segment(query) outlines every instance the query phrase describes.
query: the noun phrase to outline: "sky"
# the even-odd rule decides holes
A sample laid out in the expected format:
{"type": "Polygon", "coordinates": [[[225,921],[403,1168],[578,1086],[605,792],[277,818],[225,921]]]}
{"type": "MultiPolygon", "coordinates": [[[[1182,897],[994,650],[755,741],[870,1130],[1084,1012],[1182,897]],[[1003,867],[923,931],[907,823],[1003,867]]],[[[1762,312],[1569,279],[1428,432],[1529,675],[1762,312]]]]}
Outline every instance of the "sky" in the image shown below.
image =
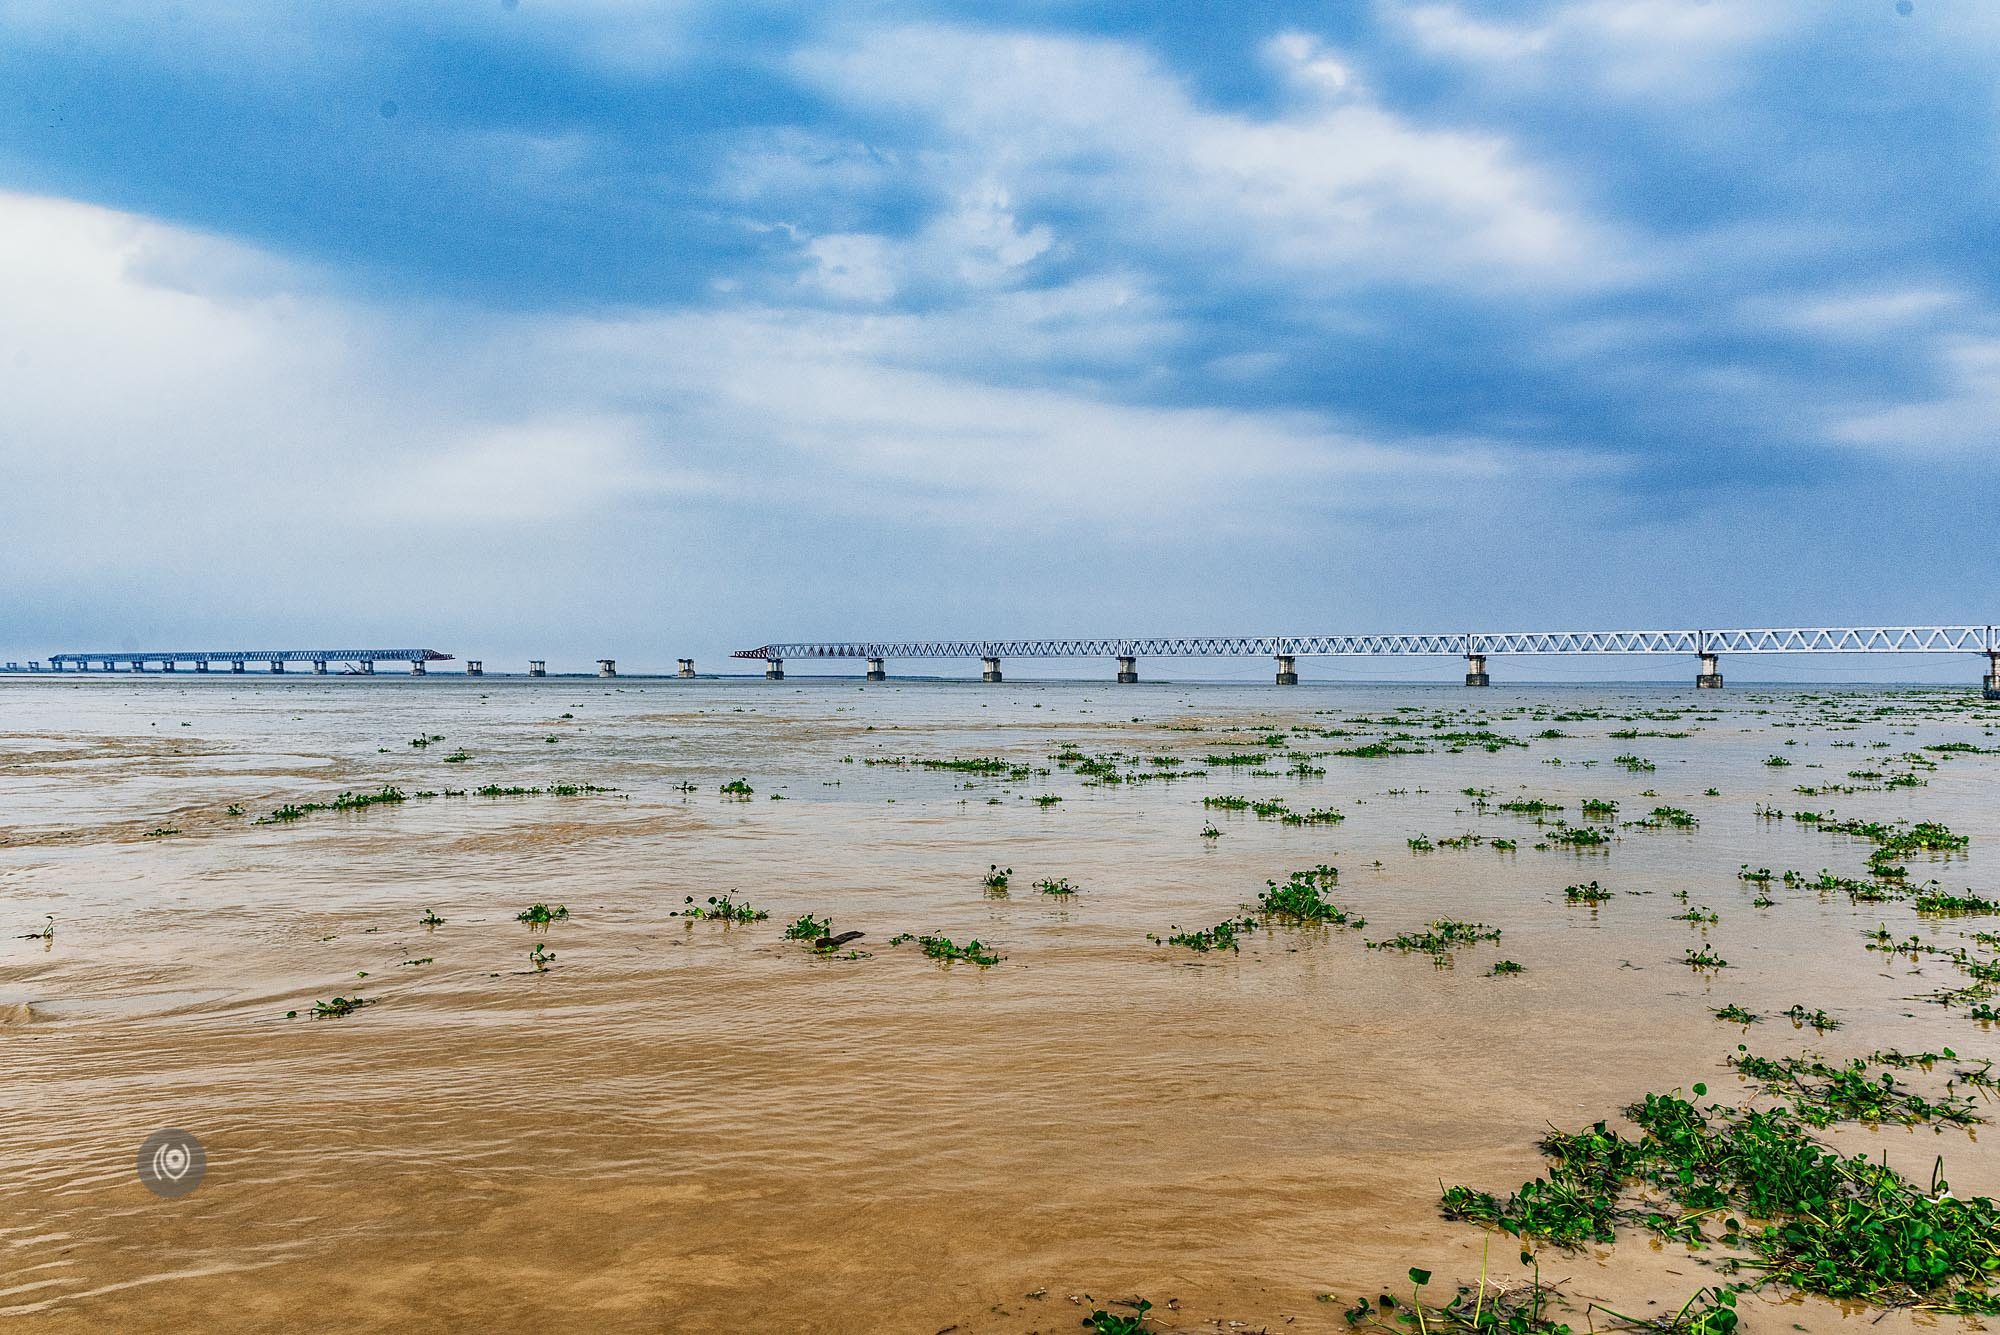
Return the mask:
{"type": "MultiPolygon", "coordinates": [[[[423,645],[517,669],[527,657],[665,668],[769,641],[847,638],[1973,623],[2000,621],[2000,152],[2000,7],[1968,0],[1551,0],[1547,2],[762,4],[663,0],[0,0],[0,657],[160,647],[423,645]]],[[[1970,681],[1977,662],[1923,668],[1970,681]]]]}

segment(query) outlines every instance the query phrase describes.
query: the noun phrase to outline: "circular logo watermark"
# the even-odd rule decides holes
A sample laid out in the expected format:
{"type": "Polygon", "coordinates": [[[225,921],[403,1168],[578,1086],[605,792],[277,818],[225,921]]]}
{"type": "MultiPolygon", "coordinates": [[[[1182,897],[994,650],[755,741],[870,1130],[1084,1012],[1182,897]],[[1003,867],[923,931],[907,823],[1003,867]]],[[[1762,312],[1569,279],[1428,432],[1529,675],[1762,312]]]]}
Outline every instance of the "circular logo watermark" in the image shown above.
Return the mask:
{"type": "Polygon", "coordinates": [[[199,1186],[205,1173],[206,1163],[205,1149],[195,1137],[186,1131],[170,1128],[156,1132],[145,1140],[138,1151],[136,1163],[138,1177],[145,1187],[160,1197],[175,1199],[187,1196],[199,1186]]]}

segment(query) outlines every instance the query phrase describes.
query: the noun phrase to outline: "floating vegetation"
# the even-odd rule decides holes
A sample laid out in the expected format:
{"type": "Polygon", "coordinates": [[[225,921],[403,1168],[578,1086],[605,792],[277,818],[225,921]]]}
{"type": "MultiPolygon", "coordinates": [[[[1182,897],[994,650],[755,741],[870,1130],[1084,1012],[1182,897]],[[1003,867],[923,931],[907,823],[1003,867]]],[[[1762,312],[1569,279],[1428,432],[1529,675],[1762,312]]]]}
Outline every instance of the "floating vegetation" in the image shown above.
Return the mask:
{"type": "Polygon", "coordinates": [[[693,896],[686,896],[684,902],[687,907],[670,915],[690,919],[718,920],[726,922],[747,922],[768,919],[768,911],[754,908],[746,903],[738,903],[725,894],[718,896],[708,896],[701,905],[696,903],[693,896]]]}
{"type": "Polygon", "coordinates": [[[1292,872],[1287,882],[1268,881],[1255,906],[1260,915],[1298,924],[1320,924],[1358,928],[1365,925],[1365,920],[1326,898],[1326,892],[1337,884],[1338,870],[1322,864],[1313,868],[1292,872]]]}
{"type": "Polygon", "coordinates": [[[1937,892],[1918,892],[1911,901],[1917,913],[1929,916],[1978,915],[2000,912],[2000,902],[1970,893],[1960,895],[1937,892]]]}
{"type": "Polygon", "coordinates": [[[1800,1004],[1795,1004],[1780,1013],[1794,1021],[1795,1025],[1802,1027],[1810,1026],[1816,1031],[1821,1033],[1840,1028],[1840,1022],[1834,1019],[1823,1009],[1808,1010],[1800,1004]]]}
{"type": "Polygon", "coordinates": [[[1034,883],[1034,888],[1046,895],[1064,897],[1073,896],[1081,889],[1066,878],[1046,878],[1034,883]]]}
{"type": "Polygon", "coordinates": [[[1370,941],[1365,943],[1369,949],[1391,949],[1404,952],[1425,952],[1441,960],[1448,958],[1453,950],[1465,946],[1500,939],[1501,931],[1485,924],[1448,919],[1432,920],[1423,932],[1402,934],[1384,941],[1370,941]]]}
{"type": "Polygon", "coordinates": [[[367,1005],[375,1003],[374,999],[368,999],[358,996],[337,996],[328,1001],[314,1001],[311,1013],[313,1018],[337,1018],[346,1016],[367,1005]]]}
{"type": "Polygon", "coordinates": [[[1763,1017],[1733,1002],[1713,1010],[1712,1014],[1719,1020],[1745,1025],[1760,1022],[1763,1017]]]}
{"type": "Polygon", "coordinates": [[[1489,972],[1491,976],[1502,976],[1519,974],[1525,971],[1524,966],[1517,962],[1504,959],[1495,963],[1489,972]]]}
{"type": "Polygon", "coordinates": [[[1613,839],[1612,832],[1592,826],[1564,826],[1551,832],[1547,837],[1548,843],[1573,848],[1594,848],[1608,845],[1613,839]]]}
{"type": "Polygon", "coordinates": [[[1968,1314],[2000,1313],[2000,1294],[1993,1289],[2000,1210],[1989,1198],[1957,1198],[1936,1172],[1927,1190],[1863,1155],[1845,1159],[1810,1137],[1805,1120],[1789,1109],[1754,1110],[1698,1105],[1677,1095],[1649,1094],[1625,1113],[1640,1129],[1640,1139],[1629,1141],[1602,1123],[1575,1135],[1556,1132],[1540,1143],[1551,1168],[1504,1199],[1466,1187],[1446,1188],[1440,1203],[1445,1216],[1481,1223],[1517,1237],[1543,1239],[1565,1247],[1614,1242],[1619,1225],[1638,1226],[1698,1248],[1714,1242],[1749,1255],[1741,1264],[1762,1276],[1750,1286],[1774,1282],[1836,1299],[1968,1314]]]}
{"type": "Polygon", "coordinates": [[[1202,805],[1206,808],[1229,810],[1247,810],[1251,805],[1251,800],[1245,797],[1229,795],[1208,796],[1202,799],[1202,805]]]}
{"type": "Polygon", "coordinates": [[[1211,927],[1189,931],[1170,929],[1171,934],[1164,938],[1149,934],[1147,939],[1161,944],[1181,946],[1203,953],[1224,949],[1239,951],[1238,937],[1242,934],[1257,929],[1257,920],[1248,916],[1223,921],[1211,927]]]}
{"type": "Polygon", "coordinates": [[[422,749],[446,739],[443,735],[432,734],[420,736],[411,740],[409,744],[412,748],[422,749]]]}
{"type": "Polygon", "coordinates": [[[1594,904],[1605,902],[1613,898],[1613,892],[1603,888],[1597,881],[1593,880],[1588,883],[1568,886],[1564,891],[1566,902],[1594,904]]]}
{"type": "Polygon", "coordinates": [[[1654,808],[1647,817],[1627,824],[1635,828],[1658,829],[1664,828],[1687,829],[1697,828],[1699,822],[1692,813],[1684,809],[1668,806],[1660,806],[1654,808]]]}
{"type": "Polygon", "coordinates": [[[1063,801],[1059,795],[1045,794],[1032,799],[1036,804],[1045,808],[1055,805],[1063,801]]]}
{"type": "Polygon", "coordinates": [[[1619,806],[1617,800],[1593,799],[1584,799],[1580,806],[1580,812],[1587,819],[1610,819],[1616,816],[1619,806]]]}
{"type": "Polygon", "coordinates": [[[565,905],[550,906],[544,903],[537,902],[516,916],[518,921],[532,925],[544,925],[557,921],[567,920],[571,914],[565,905]]]}
{"type": "Polygon", "coordinates": [[[1200,833],[1200,837],[1204,839],[1215,839],[1221,837],[1222,831],[1210,823],[1205,823],[1200,833]]]}
{"type": "Polygon", "coordinates": [[[1967,1125],[1981,1121],[1971,1100],[1948,1092],[1941,1100],[1932,1100],[1901,1085],[1889,1071],[1871,1072],[1868,1058],[1855,1058],[1836,1066],[1814,1056],[1792,1056],[1774,1059],[1757,1057],[1741,1046],[1729,1061],[1741,1074],[1760,1083],[1768,1095],[1790,1098],[1792,1114],[1809,1125],[1822,1128],[1839,1121],[1912,1125],[1939,1123],[1967,1125]]]}
{"type": "Polygon", "coordinates": [[[1619,755],[1613,758],[1613,763],[1632,773],[1656,771],[1657,766],[1652,762],[1636,755],[1627,753],[1619,755]]]}
{"type": "Polygon", "coordinates": [[[815,941],[830,934],[830,920],[816,918],[809,913],[800,917],[785,929],[783,934],[786,939],[808,941],[815,941]]]}
{"type": "Polygon", "coordinates": [[[1263,766],[1270,757],[1265,753],[1239,753],[1228,755],[1211,754],[1204,757],[1204,763],[1212,767],[1253,766],[1263,766]]]}
{"type": "Polygon", "coordinates": [[[748,799],[755,791],[746,779],[737,779],[726,782],[720,786],[720,792],[723,796],[744,799],[748,799]]]}
{"type": "Polygon", "coordinates": [[[346,811],[361,810],[376,805],[400,803],[408,799],[402,789],[393,786],[385,785],[376,791],[359,793],[343,792],[330,802],[324,803],[285,804],[255,822],[260,825],[294,821],[319,811],[346,811]]]}
{"type": "Polygon", "coordinates": [[[1141,1297],[1116,1302],[1112,1305],[1131,1308],[1130,1314],[1114,1313],[1102,1308],[1096,1309],[1081,1324],[1095,1335],[1147,1335],[1147,1314],[1154,1305],[1141,1297]]]}
{"type": "Polygon", "coordinates": [[[1717,970],[1728,967],[1728,961],[1704,947],[1698,951],[1692,948],[1685,950],[1683,962],[1690,968],[1698,971],[1717,970]]]}
{"type": "Polygon", "coordinates": [[[420,925],[429,928],[434,928],[445,924],[445,920],[431,909],[427,908],[422,917],[418,920],[420,925]]]}
{"type": "Polygon", "coordinates": [[[554,953],[548,949],[545,943],[536,942],[529,953],[529,961],[537,972],[545,971],[550,963],[554,961],[555,957],[554,953]]]}
{"type": "Polygon", "coordinates": [[[1012,867],[1002,868],[995,864],[989,864],[989,870],[982,879],[982,885],[988,892],[1005,893],[1009,888],[1013,871],[1012,867]]]}
{"type": "Polygon", "coordinates": [[[1331,808],[1312,808],[1302,812],[1286,811],[1280,817],[1282,823],[1296,826],[1337,824],[1347,819],[1342,812],[1331,808]]]}
{"type": "Polygon", "coordinates": [[[459,764],[467,762],[472,758],[470,753],[461,749],[443,757],[443,763],[452,764],[459,764]]]}
{"type": "Polygon", "coordinates": [[[1563,804],[1544,800],[1531,798],[1509,800],[1498,804],[1498,809],[1507,812],[1526,815],[1537,815],[1564,810],[1563,804]]]}
{"type": "Polygon", "coordinates": [[[1433,851],[1435,846],[1428,836],[1423,833],[1405,840],[1412,852],[1426,852],[1433,851]]]}
{"type": "Polygon", "coordinates": [[[996,964],[1003,958],[975,939],[961,946],[947,937],[904,933],[891,938],[889,944],[893,947],[912,940],[917,941],[928,958],[945,962],[965,961],[985,968],[996,964]]]}

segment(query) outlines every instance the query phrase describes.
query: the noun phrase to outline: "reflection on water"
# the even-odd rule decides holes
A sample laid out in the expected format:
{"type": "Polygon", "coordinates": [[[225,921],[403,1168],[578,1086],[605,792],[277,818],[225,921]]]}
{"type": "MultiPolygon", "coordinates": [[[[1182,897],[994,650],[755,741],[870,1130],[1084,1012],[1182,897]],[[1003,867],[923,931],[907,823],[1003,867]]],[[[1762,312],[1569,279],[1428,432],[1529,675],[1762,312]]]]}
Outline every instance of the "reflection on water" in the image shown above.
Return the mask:
{"type": "MultiPolygon", "coordinates": [[[[1079,1297],[1151,1296],[1169,1321],[1344,1329],[1326,1294],[1372,1292],[1413,1265],[1471,1278],[1482,1235],[1436,1216],[1439,1179],[1506,1186],[1538,1173],[1537,1136],[1608,1115],[1646,1090],[1734,1080],[1721,1061],[1740,1038],[1711,1008],[1826,1007],[1845,1027],[1820,1038],[1780,1020],[1756,1026],[1760,1050],[2000,1052],[1992,1033],[1919,997],[1963,981],[1940,964],[1862,950],[1863,928],[1952,940],[1982,925],[1778,885],[1762,909],[1740,866],[1858,875],[1870,846],[1757,814],[1758,804],[1944,822],[1973,839],[1967,856],[1912,863],[1912,877],[1994,894],[1994,755],[1930,752],[1934,773],[1898,759],[1942,741],[1994,745],[1959,693],[1491,689],[521,681],[15,683],[0,692],[0,1047],[6,1053],[0,1311],[54,1329],[407,1325],[678,1330],[1074,1330],[1079,1297]],[[1217,923],[1287,872],[1323,862],[1366,929],[1252,931],[1239,955],[1159,947],[1146,934],[1217,923]],[[1616,799],[1624,822],[1665,804],[1694,813],[1696,829],[1623,829],[1606,853],[1534,848],[1549,828],[1497,804],[1531,795],[1578,815],[1583,798],[1616,799]],[[186,1127],[208,1146],[207,1179],[183,1202],[154,1199],[132,1174],[134,1147],[163,1126],[186,1127]],[[1363,946],[1448,915],[1503,930],[1449,966],[1363,946]],[[805,912],[862,932],[859,958],[817,958],[781,931],[805,912]],[[930,963],[899,932],[980,939],[1005,957],[992,969],[930,963]],[[1300,826],[1201,804],[1224,793],[1344,812],[1340,824],[1300,826]],[[407,801],[260,826],[274,808],[387,785],[407,801]],[[1065,748],[1129,757],[1114,772],[1186,776],[1102,784],[1050,759],[1065,748]],[[771,914],[737,926],[672,916],[722,892],[771,914]],[[875,761],[996,757],[1030,769],[993,775],[875,761]],[[476,789],[598,783],[613,794],[477,797],[476,789]],[[568,905],[570,918],[533,933],[515,918],[531,902],[568,905]],[[309,1019],[314,1001],[358,994],[372,1003],[344,1019],[309,1019]],[[1563,887],[1595,878],[1616,894],[1598,907],[1566,904],[1563,887]],[[1493,750],[1436,739],[1485,729],[1530,743],[1493,750]],[[1407,841],[1471,833],[1489,842],[1416,854],[1407,841]],[[1924,786],[1887,789],[1848,772],[1920,772],[1924,786]],[[1704,943],[1731,966],[1702,976],[1680,958],[1704,943]],[[1401,734],[1386,757],[1324,755],[1401,734]],[[1005,896],[981,888],[989,863],[1015,869],[1005,896]],[[1082,887],[1062,900],[1031,888],[1047,876],[1082,887]],[[1689,905],[1715,909],[1714,926],[1674,920],[1689,905]],[[16,939],[55,915],[54,941],[16,939]]],[[[1635,1307],[1707,1282],[1694,1260],[1638,1241],[1562,1262],[1575,1291],[1635,1307]]],[[[1941,1152],[1960,1192],[2000,1190],[2000,1168],[1976,1136],[1885,1129],[1854,1141],[1921,1176],[1941,1152]]],[[[1870,1321],[1812,1301],[1765,1315],[1814,1330],[1870,1321]]]]}

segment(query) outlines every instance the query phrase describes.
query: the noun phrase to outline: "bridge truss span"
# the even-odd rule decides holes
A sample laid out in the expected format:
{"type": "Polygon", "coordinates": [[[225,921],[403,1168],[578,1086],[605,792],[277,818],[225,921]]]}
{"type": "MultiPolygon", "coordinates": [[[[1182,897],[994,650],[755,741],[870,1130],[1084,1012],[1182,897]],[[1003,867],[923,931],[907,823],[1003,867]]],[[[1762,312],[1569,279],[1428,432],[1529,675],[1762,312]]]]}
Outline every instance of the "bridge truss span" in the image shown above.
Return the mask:
{"type": "Polygon", "coordinates": [[[784,660],[866,659],[869,680],[884,680],[886,660],[982,660],[984,681],[999,682],[1002,659],[1117,659],[1119,682],[1136,681],[1139,657],[1217,658],[1266,657],[1277,659],[1279,684],[1295,684],[1297,657],[1374,656],[1456,656],[1467,660],[1467,685],[1487,685],[1486,659],[1490,656],[1599,655],[1683,655],[1700,659],[1697,686],[1719,687],[1721,654],[1983,654],[1989,658],[1988,696],[2000,700],[2000,633],[1991,625],[1812,627],[1301,635],[1123,637],[908,641],[845,641],[772,643],[735,652],[734,657],[765,662],[769,678],[782,679],[784,660]]]}

